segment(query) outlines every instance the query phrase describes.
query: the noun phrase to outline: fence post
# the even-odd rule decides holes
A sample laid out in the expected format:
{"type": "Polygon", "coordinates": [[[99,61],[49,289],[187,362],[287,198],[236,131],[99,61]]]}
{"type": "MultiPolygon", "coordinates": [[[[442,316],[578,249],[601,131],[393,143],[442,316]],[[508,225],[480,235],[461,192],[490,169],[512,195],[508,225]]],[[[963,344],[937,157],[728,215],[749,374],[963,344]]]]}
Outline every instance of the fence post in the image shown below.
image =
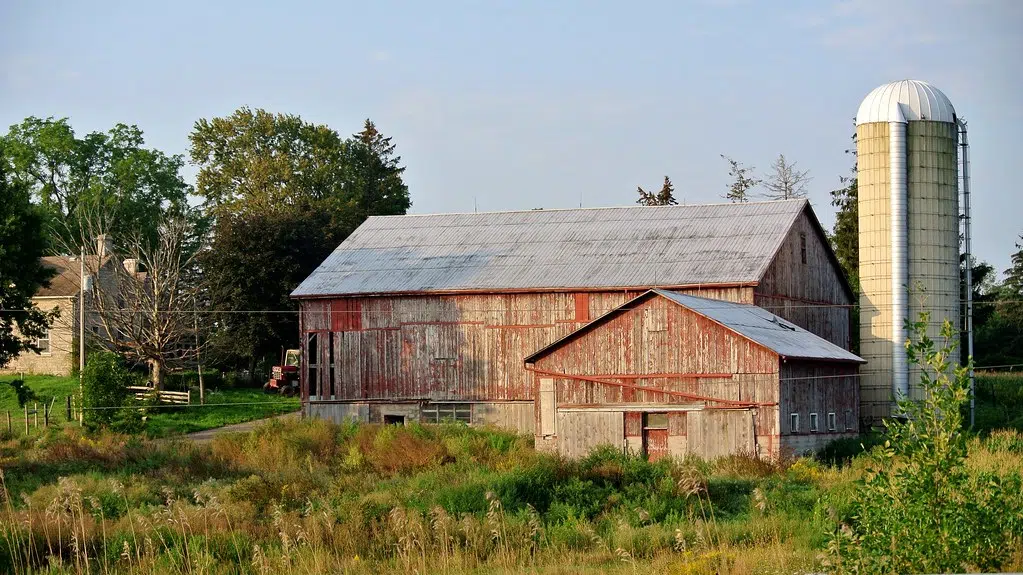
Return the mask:
{"type": "Polygon", "coordinates": [[[39,423],[38,403],[34,402],[33,405],[34,409],[33,416],[34,424],[34,426],[38,431],[39,423]]]}
{"type": "Polygon", "coordinates": [[[66,404],[65,408],[66,414],[66,419],[69,423],[72,419],[71,404],[71,396],[66,396],[66,404]]]}
{"type": "Polygon", "coordinates": [[[27,401],[24,406],[25,430],[26,435],[30,434],[29,423],[30,423],[28,410],[28,406],[27,401]]]}
{"type": "Polygon", "coordinates": [[[191,403],[191,389],[187,389],[189,390],[186,390],[187,395],[186,396],[186,403],[190,405],[191,403]]]}

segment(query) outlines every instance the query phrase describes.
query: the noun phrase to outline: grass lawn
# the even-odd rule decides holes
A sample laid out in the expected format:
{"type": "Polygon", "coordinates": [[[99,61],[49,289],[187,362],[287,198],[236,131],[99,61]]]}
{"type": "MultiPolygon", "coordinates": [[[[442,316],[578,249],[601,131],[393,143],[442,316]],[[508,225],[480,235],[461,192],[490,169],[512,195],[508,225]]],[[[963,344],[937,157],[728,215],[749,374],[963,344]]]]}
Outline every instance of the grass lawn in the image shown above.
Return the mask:
{"type": "Polygon", "coordinates": [[[257,389],[234,389],[206,393],[206,405],[198,406],[167,406],[151,409],[147,420],[146,433],[151,437],[165,437],[170,435],[194,432],[273,416],[300,410],[300,400],[296,398],[288,398],[275,395],[268,395],[257,389]]]}
{"type": "MultiPolygon", "coordinates": [[[[264,394],[260,389],[241,388],[207,392],[206,405],[176,406],[163,406],[150,409],[147,422],[147,434],[151,437],[161,437],[198,431],[265,418],[299,410],[300,404],[299,399],[264,394]]],[[[29,388],[38,396],[40,405],[56,397],[56,404],[53,410],[55,421],[62,421],[64,412],[64,398],[78,391],[78,379],[70,376],[45,376],[29,375],[24,378],[29,388]]],[[[14,389],[6,383],[20,377],[12,375],[0,376],[0,415],[7,410],[17,415],[21,410],[14,389]]],[[[193,393],[193,401],[197,401],[197,396],[193,393]]]]}

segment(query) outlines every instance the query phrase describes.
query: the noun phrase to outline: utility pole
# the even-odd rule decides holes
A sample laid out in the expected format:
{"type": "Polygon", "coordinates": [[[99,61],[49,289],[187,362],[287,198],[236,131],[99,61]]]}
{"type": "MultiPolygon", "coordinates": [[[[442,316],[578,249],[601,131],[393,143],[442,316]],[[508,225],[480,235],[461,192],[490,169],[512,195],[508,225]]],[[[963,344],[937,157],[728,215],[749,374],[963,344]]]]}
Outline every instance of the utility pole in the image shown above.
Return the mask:
{"type": "MultiPolygon", "coordinates": [[[[84,378],[85,356],[85,285],[86,281],[85,270],[85,249],[83,245],[81,248],[80,269],[79,330],[79,370],[80,398],[84,398],[84,378]]],[[[79,414],[79,423],[82,423],[82,412],[80,409],[79,414]]]]}

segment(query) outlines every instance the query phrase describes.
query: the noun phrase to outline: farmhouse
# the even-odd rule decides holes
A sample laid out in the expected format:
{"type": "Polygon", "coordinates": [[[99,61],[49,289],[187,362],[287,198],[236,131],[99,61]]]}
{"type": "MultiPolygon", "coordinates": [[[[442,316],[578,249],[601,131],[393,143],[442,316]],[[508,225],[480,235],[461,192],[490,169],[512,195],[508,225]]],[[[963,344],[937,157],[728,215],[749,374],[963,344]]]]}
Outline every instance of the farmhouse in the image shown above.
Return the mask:
{"type": "MultiPolygon", "coordinates": [[[[299,301],[304,409],[308,415],[334,419],[351,418],[372,422],[437,421],[450,418],[476,425],[492,424],[528,433],[539,432],[534,401],[540,384],[523,360],[652,289],[758,306],[836,347],[850,349],[852,294],[816,217],[806,199],[738,204],[606,208],[455,214],[370,217],[327,258],[291,295],[299,301]]],[[[636,353],[632,339],[611,332],[617,355],[636,353]]],[[[732,376],[734,364],[715,367],[732,376]]],[[[781,373],[780,358],[769,373],[781,373]]],[[[599,329],[615,331],[613,321],[599,329]]],[[[762,351],[766,364],[772,352],[762,351]]],[[[775,432],[763,427],[765,437],[775,432]]]]}
{"type": "MultiPolygon", "coordinates": [[[[45,336],[34,341],[39,352],[24,352],[15,357],[0,373],[18,373],[52,375],[70,375],[74,363],[79,329],[79,305],[83,262],[78,256],[47,256],[42,258],[42,265],[52,270],[53,274],[47,285],[39,289],[32,299],[33,305],[45,312],[57,312],[45,336]]],[[[114,266],[118,265],[113,257],[113,241],[111,235],[97,235],[95,253],[86,255],[84,265],[87,287],[97,276],[106,290],[113,294],[114,266]]],[[[86,319],[86,330],[96,334],[100,329],[100,322],[93,316],[86,319]]],[[[86,305],[88,310],[91,294],[86,293],[86,305]]]]}

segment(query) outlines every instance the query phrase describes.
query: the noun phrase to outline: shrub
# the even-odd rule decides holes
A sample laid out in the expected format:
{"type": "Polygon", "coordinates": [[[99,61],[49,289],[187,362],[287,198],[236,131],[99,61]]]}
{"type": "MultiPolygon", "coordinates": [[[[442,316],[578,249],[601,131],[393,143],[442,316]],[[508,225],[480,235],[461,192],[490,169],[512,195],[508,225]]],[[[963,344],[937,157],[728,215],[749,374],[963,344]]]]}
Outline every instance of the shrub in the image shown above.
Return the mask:
{"type": "Polygon", "coordinates": [[[830,539],[827,565],[839,572],[872,573],[951,572],[970,568],[997,569],[1008,558],[1012,541],[1023,524],[1019,473],[1001,477],[986,472],[971,475],[966,465],[967,439],[962,428],[961,406],[968,398],[968,368],[951,363],[956,348],[952,323],[945,321],[942,330],[943,344],[939,349],[926,333],[928,314],[923,313],[918,322],[906,324],[917,340],[906,343],[909,362],[922,368],[920,381],[925,398],[919,403],[901,398],[898,404],[905,419],[885,421],[889,436],[882,446],[870,452],[864,479],[853,498],[851,522],[843,523],[830,539]]]}
{"type": "Polygon", "coordinates": [[[91,430],[110,426],[122,416],[118,413],[123,410],[129,396],[129,391],[125,388],[135,382],[130,373],[123,365],[120,356],[110,352],[101,352],[92,355],[87,360],[82,380],[82,405],[84,407],[83,424],[91,430]]]}
{"type": "Polygon", "coordinates": [[[24,407],[27,402],[38,399],[38,397],[32,389],[26,385],[24,381],[20,379],[15,379],[8,382],[8,383],[13,389],[17,397],[19,407],[24,407]]]}

